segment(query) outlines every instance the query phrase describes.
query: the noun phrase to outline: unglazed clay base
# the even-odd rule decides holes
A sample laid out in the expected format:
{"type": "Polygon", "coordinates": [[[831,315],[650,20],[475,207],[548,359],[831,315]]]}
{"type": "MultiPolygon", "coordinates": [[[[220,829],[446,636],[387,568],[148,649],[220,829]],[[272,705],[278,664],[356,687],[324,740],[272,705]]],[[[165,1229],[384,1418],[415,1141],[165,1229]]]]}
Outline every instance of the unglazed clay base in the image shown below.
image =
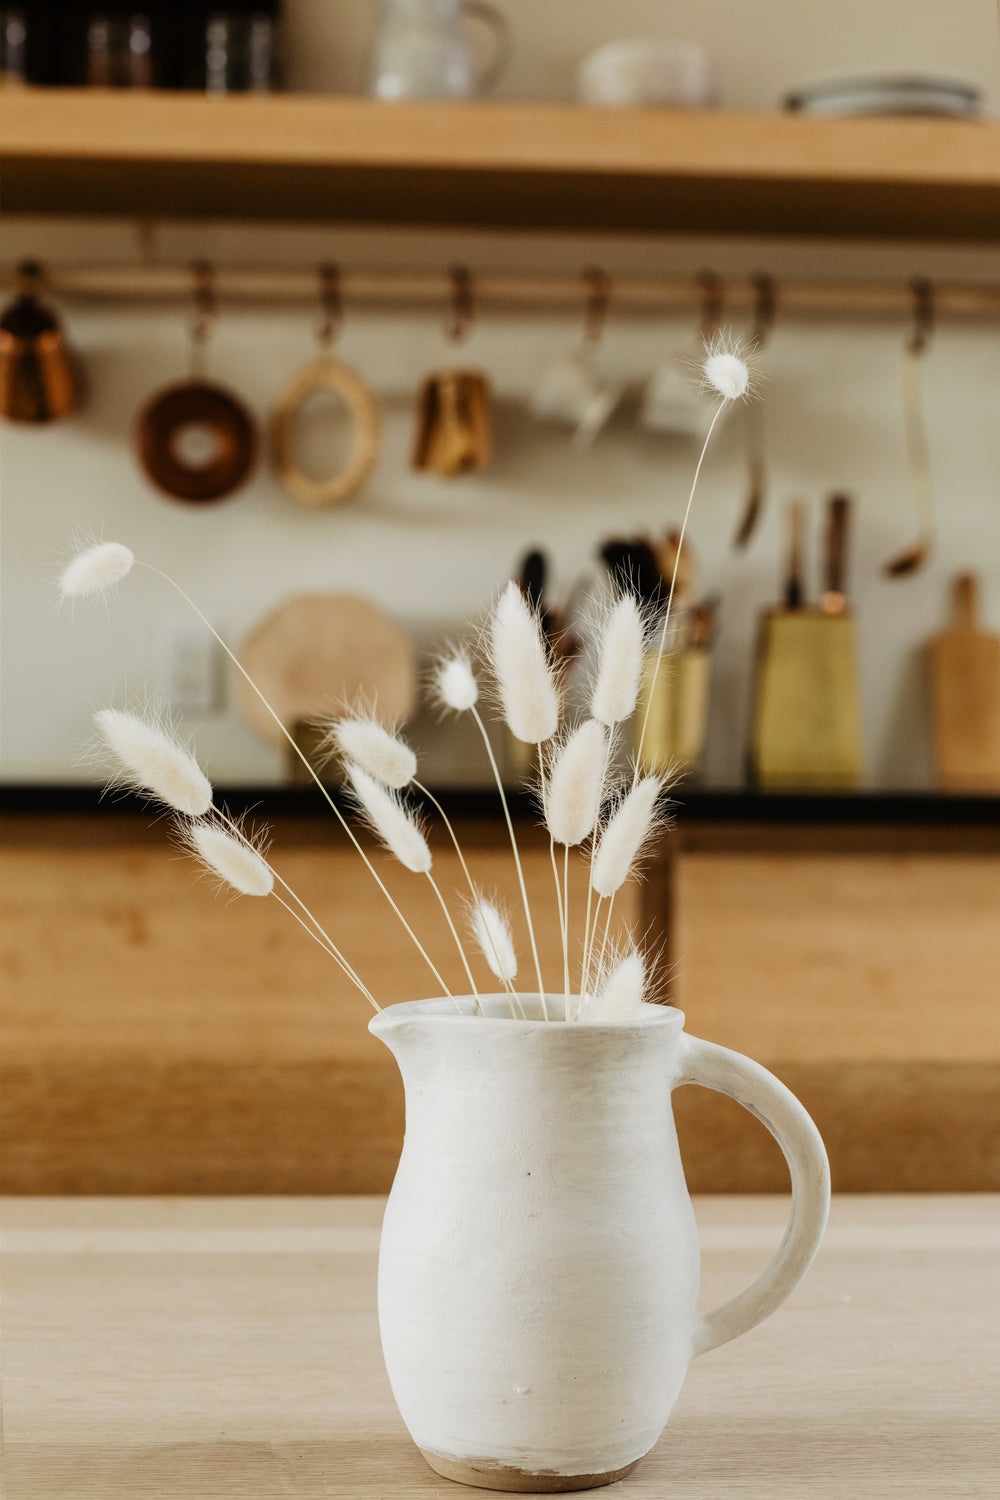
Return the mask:
{"type": "Polygon", "coordinates": [[[431,1468],[442,1476],[466,1485],[494,1490],[529,1494],[573,1492],[610,1484],[629,1475],[641,1460],[636,1460],[617,1470],[586,1474],[569,1475],[530,1473],[519,1468],[499,1465],[486,1460],[479,1461],[453,1459],[421,1449],[421,1453],[431,1468]]]}

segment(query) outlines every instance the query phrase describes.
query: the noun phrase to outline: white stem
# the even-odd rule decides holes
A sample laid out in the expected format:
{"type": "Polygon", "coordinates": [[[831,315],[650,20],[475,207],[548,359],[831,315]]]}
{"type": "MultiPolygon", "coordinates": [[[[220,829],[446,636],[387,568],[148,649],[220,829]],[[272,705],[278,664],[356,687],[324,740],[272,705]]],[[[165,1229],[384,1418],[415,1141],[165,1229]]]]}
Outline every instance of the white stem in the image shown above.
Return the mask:
{"type": "Polygon", "coordinates": [[[593,911],[593,918],[590,930],[590,937],[586,952],[584,956],[583,975],[581,986],[581,1004],[585,995],[589,990],[592,978],[591,969],[593,958],[593,949],[600,917],[601,904],[604,899],[599,893],[593,911]]]}
{"type": "MultiPolygon", "coordinates": [[[[479,994],[461,941],[439,887],[428,869],[426,876],[438,900],[457,948],[476,1002],[476,1009],[482,1014],[482,1008],[479,1002],[479,994]]],[[[452,995],[453,1003],[461,1015],[461,1008],[452,995]]]]}
{"type": "MultiPolygon", "coordinates": [[[[583,955],[581,969],[581,978],[580,997],[582,1002],[587,979],[592,940],[591,921],[591,913],[593,890],[593,872],[598,840],[597,825],[600,820],[600,811],[591,838],[586,915],[585,919],[583,955]]],[[[608,772],[613,745],[612,737],[609,733],[602,777],[602,800],[607,784],[608,772]]],[[[598,909],[601,902],[598,897],[598,909]]]]}
{"type": "MultiPolygon", "coordinates": [[[[480,895],[471,876],[455,830],[446,812],[436,797],[421,783],[414,778],[413,785],[436,809],[441,818],[450,837],[467,882],[473,903],[478,904],[480,895]]],[[[512,1016],[516,1019],[513,988],[509,979],[505,975],[502,980],[507,994],[512,1016]]],[[[492,932],[488,924],[484,924],[487,937],[498,969],[503,969],[493,941],[492,932]]]]}
{"type": "Polygon", "coordinates": [[[567,843],[564,848],[563,879],[563,945],[564,967],[565,1019],[568,1023],[570,1019],[570,988],[568,938],[569,924],[569,847],[567,843]]]}
{"type": "MultiPolygon", "coordinates": [[[[371,999],[370,993],[360,977],[315,916],[305,903],[281,876],[268,859],[263,859],[274,878],[301,909],[312,924],[328,949],[355,984],[371,999]]],[[[237,823],[220,808],[214,806],[211,810],[215,817],[227,825],[236,837],[242,841],[244,837],[237,823]]]]}
{"type": "MultiPolygon", "coordinates": [[[[563,958],[564,972],[568,961],[568,935],[564,915],[564,897],[561,889],[555,850],[555,839],[550,831],[550,861],[553,874],[563,958]]],[[[539,788],[542,807],[543,821],[548,827],[548,784],[545,773],[545,764],[541,746],[539,746],[539,788]]]]}
{"type": "Polygon", "coordinates": [[[284,898],[272,890],[273,897],[303,928],[329,956],[333,957],[347,977],[369,1001],[378,1013],[382,1010],[368,989],[358,978],[333,945],[326,943],[320,935],[312,929],[284,898]]]}
{"type": "Polygon", "coordinates": [[[672,574],[654,670],[647,689],[645,710],[638,744],[635,754],[633,786],[639,779],[643,747],[653,699],[653,694],[663,657],[675,587],[686,531],[701,470],[715,427],[723,410],[729,403],[725,399],[720,402],[713,417],[698,460],[683,518],[672,574]]]}
{"type": "Polygon", "coordinates": [[[600,953],[598,958],[597,973],[602,971],[605,960],[605,956],[608,944],[610,932],[610,926],[612,917],[616,893],[613,893],[609,900],[608,911],[607,909],[604,931],[600,953]]]}
{"type": "Polygon", "coordinates": [[[158,575],[176,590],[206,627],[256,695],[306,769],[338,820],[396,915],[445,993],[451,998],[451,993],[368,858],[350,826],[306,756],[299,747],[279,716],[233,652],[192,599],[172,577],[148,562],[137,559],[137,564],[158,575]]]}
{"type": "Polygon", "coordinates": [[[498,790],[510,838],[535,967],[544,1019],[549,1018],[538,953],[518,847],[509,808],[490,739],[488,733],[477,708],[473,706],[470,710],[482,736],[498,790]]]}

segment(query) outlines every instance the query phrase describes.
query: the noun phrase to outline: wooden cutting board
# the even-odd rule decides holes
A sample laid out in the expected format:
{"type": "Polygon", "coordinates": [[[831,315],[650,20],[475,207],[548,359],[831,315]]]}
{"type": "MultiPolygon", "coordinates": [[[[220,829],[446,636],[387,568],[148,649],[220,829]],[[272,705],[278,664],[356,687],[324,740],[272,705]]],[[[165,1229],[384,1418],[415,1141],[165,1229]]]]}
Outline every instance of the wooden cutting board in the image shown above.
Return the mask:
{"type": "MultiPolygon", "coordinates": [[[[291,733],[298,726],[362,701],[388,723],[408,719],[416,702],[416,656],[412,640],[400,626],[369,601],[356,595],[293,595],[260,622],[242,644],[240,660],[291,733]]],[[[282,747],[288,742],[249,685],[240,678],[239,707],[244,718],[267,740],[282,747]]]]}
{"type": "Polygon", "coordinates": [[[978,627],[978,579],[968,572],[954,580],[954,621],[951,627],[934,638],[929,646],[933,754],[936,784],[946,789],[969,792],[1000,790],[1000,637],[978,627]]]}

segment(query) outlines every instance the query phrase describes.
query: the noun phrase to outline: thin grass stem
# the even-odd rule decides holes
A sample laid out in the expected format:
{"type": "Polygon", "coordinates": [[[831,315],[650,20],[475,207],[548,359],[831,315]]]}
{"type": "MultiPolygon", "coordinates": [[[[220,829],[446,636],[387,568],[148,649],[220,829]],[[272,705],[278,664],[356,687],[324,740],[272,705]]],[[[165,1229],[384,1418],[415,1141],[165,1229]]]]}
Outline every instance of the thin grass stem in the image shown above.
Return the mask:
{"type": "MultiPolygon", "coordinates": [[[[467,882],[473,903],[478,903],[480,896],[469,870],[455,830],[445,810],[437,799],[425,786],[414,778],[413,785],[437,810],[450,837],[467,882]]],[[[504,976],[502,981],[508,996],[512,1017],[517,1018],[514,1003],[514,992],[510,980],[504,976]]],[[[488,925],[486,931],[498,968],[502,968],[488,925]]],[[[524,1014],[522,1006],[522,1018],[524,1014]]]]}
{"type": "MultiPolygon", "coordinates": [[[[261,855],[275,880],[279,883],[305,914],[330,951],[335,957],[355,984],[371,999],[370,993],[358,974],[322,925],[298,894],[283,878],[267,858],[261,855]]],[[[217,819],[227,825],[236,837],[242,840],[244,836],[237,822],[230,818],[227,813],[217,807],[213,807],[212,812],[217,819]]]]}
{"type": "Polygon", "coordinates": [[[482,736],[499,794],[510,838],[538,983],[544,1019],[549,1020],[545,990],[542,980],[540,964],[518,847],[509,808],[489,735],[477,708],[473,706],[470,710],[482,736]]]}
{"type": "Polygon", "coordinates": [[[372,994],[342,957],[334,946],[326,942],[294,909],[283,897],[272,890],[273,897],[300,925],[317,943],[325,953],[334,958],[346,976],[373,1006],[376,1012],[381,1012],[382,1008],[375,1000],[372,994]]]}
{"type": "Polygon", "coordinates": [[[646,694],[646,705],[639,739],[635,754],[633,785],[639,780],[642,753],[653,700],[654,689],[664,654],[671,610],[686,531],[701,470],[713,433],[723,409],[730,403],[724,398],[715,411],[699,456],[683,518],[670,584],[654,669],[646,694]]]}
{"type": "Polygon", "coordinates": [[[433,974],[445,995],[453,999],[449,989],[373,866],[349,824],[315,770],[267,699],[234,653],[194,601],[172,577],[152,564],[136,558],[136,565],[141,566],[160,577],[175,589],[206,627],[248,684],[304,766],[341,825],[354,847],[433,974]]]}
{"type": "Polygon", "coordinates": [[[568,935],[569,927],[569,846],[567,843],[564,847],[563,878],[563,945],[564,967],[565,1021],[570,1022],[570,989],[568,935]]]}
{"type": "MultiPolygon", "coordinates": [[[[476,1008],[482,1015],[482,1007],[479,1001],[479,993],[472,974],[463,945],[455,926],[442,893],[431,872],[427,870],[426,876],[440,905],[457,948],[470,985],[476,1004],[476,1008]]],[[[453,1003],[461,1015],[462,1011],[457,1001],[452,995],[453,1003]]]]}
{"type": "MultiPolygon", "coordinates": [[[[592,941],[591,922],[591,912],[593,892],[593,874],[598,838],[596,823],[591,838],[587,902],[584,930],[584,941],[581,968],[581,978],[580,997],[582,1002],[587,979],[592,941]]],[[[612,737],[609,733],[602,777],[602,797],[607,784],[608,771],[613,748],[612,737]]],[[[597,822],[601,821],[599,812],[597,822]]],[[[601,902],[598,897],[598,909],[601,902]]]]}

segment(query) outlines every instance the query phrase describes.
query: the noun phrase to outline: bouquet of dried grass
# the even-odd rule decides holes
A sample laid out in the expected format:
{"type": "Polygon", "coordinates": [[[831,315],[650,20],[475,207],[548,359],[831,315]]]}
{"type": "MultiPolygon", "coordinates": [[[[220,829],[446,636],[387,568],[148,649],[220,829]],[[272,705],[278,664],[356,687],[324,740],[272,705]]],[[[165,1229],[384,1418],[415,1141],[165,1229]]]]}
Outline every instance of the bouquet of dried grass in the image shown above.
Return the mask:
{"type": "MultiPolygon", "coordinates": [[[[575,724],[564,723],[564,683],[548,649],[537,611],[514,582],[506,584],[490,611],[475,653],[463,647],[443,655],[433,672],[433,690],[442,709],[471,716],[480,735],[503,809],[543,1014],[566,1023],[627,1020],[647,996],[649,965],[633,940],[620,947],[611,936],[615,896],[636,869],[656,830],[663,826],[669,777],[639,773],[646,721],[639,730],[633,771],[622,779],[612,777],[616,734],[636,710],[644,664],[659,624],[656,672],[665,656],[677,563],[661,622],[627,590],[616,593],[592,627],[595,669],[586,718],[575,724]],[[563,971],[554,986],[545,984],[518,845],[490,734],[479,708],[482,697],[475,657],[486,672],[510,734],[538,750],[538,799],[549,838],[563,971]],[[577,945],[571,939],[569,861],[572,851],[581,851],[588,868],[588,896],[577,945]]],[[[417,779],[417,757],[396,730],[372,714],[351,710],[324,723],[325,750],[342,761],[350,800],[358,816],[405,869],[430,882],[469,983],[470,995],[455,997],[373,865],[342,810],[238,659],[178,583],[118,542],[98,542],[80,549],[63,570],[59,586],[65,600],[106,595],[137,565],[155,573],[183,596],[252,688],[302,762],[432,975],[436,986],[464,1016],[483,1013],[472,964],[481,962],[504,987],[512,1016],[524,1015],[514,984],[519,967],[509,920],[497,899],[478,887],[445,810],[417,779]],[[437,810],[458,857],[467,891],[449,899],[435,878],[428,829],[406,793],[412,787],[437,810]]],[[[95,716],[99,743],[114,758],[114,780],[164,805],[174,814],[179,842],[233,893],[277,900],[327,954],[376,1011],[381,1006],[355,965],[271,863],[266,831],[250,831],[215,802],[212,785],[170,722],[154,713],[105,708],[95,716]]],[[[701,469],[718,418],[729,403],[748,395],[748,364],[736,346],[720,342],[707,348],[702,378],[719,402],[697,464],[680,531],[682,547],[701,469]]]]}

